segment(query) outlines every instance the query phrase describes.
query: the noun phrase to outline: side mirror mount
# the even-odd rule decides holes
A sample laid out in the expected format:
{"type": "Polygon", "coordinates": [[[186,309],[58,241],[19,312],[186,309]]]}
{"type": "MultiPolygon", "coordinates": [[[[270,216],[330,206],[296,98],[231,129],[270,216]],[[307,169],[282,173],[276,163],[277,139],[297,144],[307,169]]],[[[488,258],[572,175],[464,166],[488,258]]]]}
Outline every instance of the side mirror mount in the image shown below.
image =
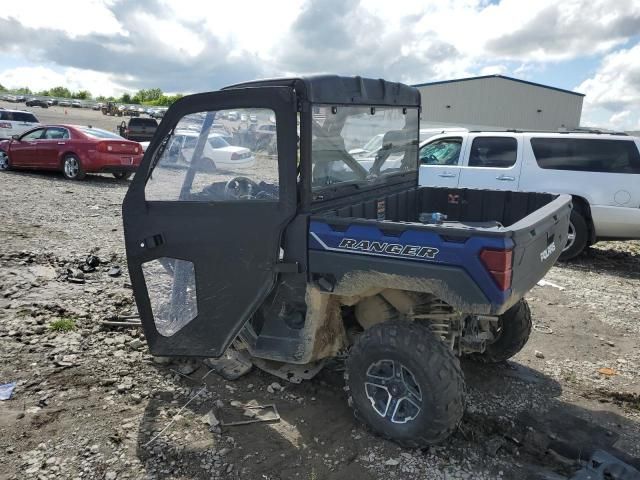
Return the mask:
{"type": "Polygon", "coordinates": [[[19,141],[20,141],[20,135],[16,134],[14,136],[13,134],[11,138],[14,140],[19,141]]]}

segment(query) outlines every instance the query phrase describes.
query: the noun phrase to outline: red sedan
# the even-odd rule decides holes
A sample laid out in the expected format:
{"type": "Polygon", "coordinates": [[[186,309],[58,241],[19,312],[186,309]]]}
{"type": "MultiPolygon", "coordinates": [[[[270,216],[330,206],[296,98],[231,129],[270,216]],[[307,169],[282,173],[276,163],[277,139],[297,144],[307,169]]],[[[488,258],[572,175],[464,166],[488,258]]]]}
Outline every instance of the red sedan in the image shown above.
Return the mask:
{"type": "Polygon", "coordinates": [[[89,126],[63,125],[45,125],[27,131],[8,140],[0,141],[0,170],[14,168],[61,170],[67,179],[82,180],[86,173],[111,173],[118,179],[128,178],[138,167],[142,158],[142,149],[139,143],[127,140],[113,133],[89,126]]]}

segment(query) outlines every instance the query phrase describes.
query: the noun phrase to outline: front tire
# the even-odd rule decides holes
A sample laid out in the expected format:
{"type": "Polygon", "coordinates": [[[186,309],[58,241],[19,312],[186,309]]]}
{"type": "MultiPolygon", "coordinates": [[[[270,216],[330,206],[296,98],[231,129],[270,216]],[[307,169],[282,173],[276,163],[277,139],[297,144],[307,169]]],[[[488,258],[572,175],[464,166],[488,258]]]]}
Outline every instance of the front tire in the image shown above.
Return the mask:
{"type": "Polygon", "coordinates": [[[376,433],[405,447],[418,448],[437,443],[447,438],[457,427],[463,415],[465,399],[465,384],[458,360],[451,350],[425,326],[407,321],[396,320],[375,325],[362,333],[352,348],[346,363],[346,383],[350,396],[349,401],[356,417],[362,420],[376,433]]]}
{"type": "Polygon", "coordinates": [[[532,321],[530,309],[526,300],[522,299],[503,314],[499,318],[497,331],[493,334],[498,336],[495,341],[487,345],[484,352],[471,354],[470,358],[481,363],[499,363],[505,361],[518,353],[524,347],[528,340],[532,329],[532,321]]]}
{"type": "Polygon", "coordinates": [[[132,172],[114,172],[113,175],[116,179],[121,180],[126,180],[130,178],[132,174],[132,172]]]}
{"type": "Polygon", "coordinates": [[[80,160],[77,156],[73,155],[67,155],[63,161],[63,173],[64,177],[70,180],[83,180],[85,177],[85,173],[82,167],[80,160]]]}
{"type": "Polygon", "coordinates": [[[566,261],[577,257],[587,247],[589,233],[587,223],[583,215],[574,209],[571,213],[568,236],[568,240],[558,260],[566,261]]]}
{"type": "Polygon", "coordinates": [[[0,151],[0,171],[4,171],[12,169],[11,168],[9,157],[7,153],[3,151],[0,151]]]}

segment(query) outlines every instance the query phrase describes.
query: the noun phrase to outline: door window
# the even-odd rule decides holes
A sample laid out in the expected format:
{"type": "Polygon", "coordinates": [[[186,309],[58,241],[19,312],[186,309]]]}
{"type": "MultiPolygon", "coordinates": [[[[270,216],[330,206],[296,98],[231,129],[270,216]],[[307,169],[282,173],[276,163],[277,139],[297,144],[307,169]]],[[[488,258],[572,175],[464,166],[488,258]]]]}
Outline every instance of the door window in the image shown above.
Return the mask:
{"type": "Polygon", "coordinates": [[[35,130],[30,132],[24,135],[19,139],[22,141],[32,141],[36,140],[41,139],[42,135],[43,135],[44,129],[37,129],[35,130]]]}
{"type": "Polygon", "coordinates": [[[268,136],[260,135],[258,130],[275,119],[275,113],[268,109],[237,109],[232,111],[217,111],[201,112],[187,115],[180,120],[154,153],[155,167],[145,186],[145,196],[147,201],[277,201],[279,197],[279,184],[277,138],[276,134],[268,136]],[[257,123],[247,121],[251,114],[257,119],[257,123]]]}
{"type": "Polygon", "coordinates": [[[69,132],[67,129],[59,127],[52,127],[46,129],[43,139],[69,139],[69,132]]]}
{"type": "Polygon", "coordinates": [[[512,137],[476,137],[472,143],[469,161],[469,166],[474,167],[497,168],[508,168],[515,165],[517,157],[517,140],[512,137]]]}
{"type": "Polygon", "coordinates": [[[640,174],[640,156],[634,140],[625,140],[558,138],[532,138],[531,143],[535,158],[540,168],[547,169],[581,171],[611,173],[631,173],[640,174]]]}
{"type": "Polygon", "coordinates": [[[166,337],[173,335],[197,317],[197,300],[194,265],[192,262],[171,258],[160,258],[142,264],[142,268],[156,328],[159,334],[166,337]]]}
{"type": "Polygon", "coordinates": [[[420,162],[424,165],[458,165],[462,144],[462,137],[456,137],[454,138],[449,138],[436,140],[428,144],[424,145],[420,151],[420,162]]]}

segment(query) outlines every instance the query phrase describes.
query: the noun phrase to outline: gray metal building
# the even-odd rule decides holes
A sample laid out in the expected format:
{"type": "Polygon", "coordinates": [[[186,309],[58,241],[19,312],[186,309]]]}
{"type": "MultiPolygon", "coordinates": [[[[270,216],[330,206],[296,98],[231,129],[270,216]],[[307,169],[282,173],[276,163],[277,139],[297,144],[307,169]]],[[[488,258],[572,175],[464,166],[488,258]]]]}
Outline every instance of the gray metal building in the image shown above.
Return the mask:
{"type": "Polygon", "coordinates": [[[471,128],[520,129],[557,131],[579,127],[584,94],[500,75],[489,75],[461,79],[426,83],[415,85],[422,93],[422,125],[427,128],[431,126],[457,126],[471,128]]]}

